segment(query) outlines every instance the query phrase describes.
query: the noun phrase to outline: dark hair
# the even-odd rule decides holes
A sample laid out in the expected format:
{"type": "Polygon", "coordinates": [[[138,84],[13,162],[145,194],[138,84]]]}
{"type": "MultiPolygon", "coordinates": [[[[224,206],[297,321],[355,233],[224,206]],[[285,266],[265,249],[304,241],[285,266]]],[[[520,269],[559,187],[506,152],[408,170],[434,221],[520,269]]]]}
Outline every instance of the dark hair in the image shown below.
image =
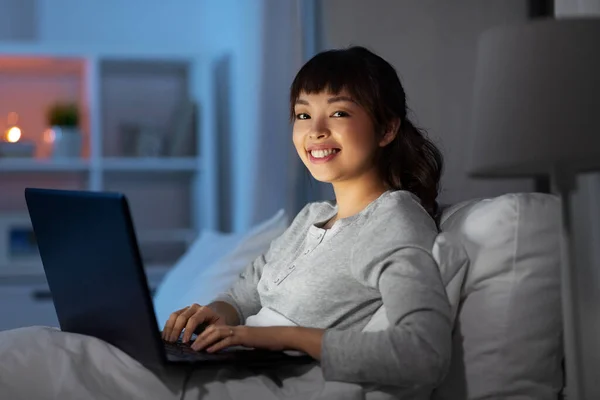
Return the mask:
{"type": "Polygon", "coordinates": [[[382,58],[363,47],[351,47],[346,49],[329,50],[317,54],[300,69],[291,86],[290,97],[291,118],[294,118],[294,106],[301,93],[318,93],[326,91],[336,94],[344,90],[368,112],[378,133],[383,134],[395,121],[400,120],[400,127],[394,140],[382,149],[377,161],[381,176],[391,188],[407,190],[415,194],[429,213],[435,217],[438,206],[436,201],[443,165],[443,155],[426,136],[424,131],[418,128],[408,119],[405,93],[394,67],[382,58]]]}

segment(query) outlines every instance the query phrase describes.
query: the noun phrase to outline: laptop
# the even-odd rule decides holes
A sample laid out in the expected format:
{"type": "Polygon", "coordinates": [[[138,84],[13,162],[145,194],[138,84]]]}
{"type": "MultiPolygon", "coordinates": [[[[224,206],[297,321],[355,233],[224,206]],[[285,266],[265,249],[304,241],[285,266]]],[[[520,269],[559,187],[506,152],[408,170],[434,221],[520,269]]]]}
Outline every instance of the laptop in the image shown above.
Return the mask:
{"type": "Polygon", "coordinates": [[[267,366],[315,361],[307,355],[296,356],[281,352],[235,347],[211,354],[204,351],[196,352],[187,344],[166,342],[162,340],[154,309],[127,199],[122,193],[25,188],[25,197],[34,233],[61,330],[96,337],[117,347],[148,368],[161,369],[170,365],[192,365],[200,367],[227,364],[258,366],[267,366]]]}

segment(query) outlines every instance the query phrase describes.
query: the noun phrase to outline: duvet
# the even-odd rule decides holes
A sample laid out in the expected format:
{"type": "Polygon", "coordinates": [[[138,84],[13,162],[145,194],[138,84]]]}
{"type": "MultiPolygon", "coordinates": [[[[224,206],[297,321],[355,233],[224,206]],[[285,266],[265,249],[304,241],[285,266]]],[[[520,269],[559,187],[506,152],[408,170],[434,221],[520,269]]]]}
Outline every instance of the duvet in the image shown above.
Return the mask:
{"type": "MultiPolygon", "coordinates": [[[[150,371],[116,347],[94,337],[62,332],[58,329],[47,327],[30,327],[0,332],[0,400],[43,399],[164,399],[251,400],[255,399],[266,400],[293,399],[332,400],[387,399],[400,398],[391,390],[368,388],[360,385],[340,382],[324,382],[319,364],[297,365],[284,368],[256,370],[232,367],[213,369],[170,369],[161,373],[150,371]]],[[[401,398],[423,398],[405,393],[401,398]]]]}

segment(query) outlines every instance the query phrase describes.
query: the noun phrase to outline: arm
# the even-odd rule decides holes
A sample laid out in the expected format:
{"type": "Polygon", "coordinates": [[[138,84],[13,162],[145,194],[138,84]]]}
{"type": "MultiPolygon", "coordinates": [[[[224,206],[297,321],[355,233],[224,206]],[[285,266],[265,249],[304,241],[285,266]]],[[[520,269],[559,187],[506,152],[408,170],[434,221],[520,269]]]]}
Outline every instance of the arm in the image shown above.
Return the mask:
{"type": "Polygon", "coordinates": [[[283,346],[285,349],[298,350],[303,352],[309,355],[316,360],[321,360],[322,341],[325,330],[316,328],[298,327],[289,327],[287,328],[282,328],[281,335],[283,339],[283,346]]]}
{"type": "MultiPolygon", "coordinates": [[[[325,379],[361,383],[374,383],[399,386],[434,385],[442,380],[449,366],[451,347],[451,333],[450,308],[436,262],[426,250],[405,246],[371,263],[365,274],[364,278],[380,291],[390,325],[388,329],[378,332],[327,330],[323,336],[321,356],[321,363],[325,379]]],[[[356,260],[365,265],[370,264],[365,260],[356,260]]]]}
{"type": "Polygon", "coordinates": [[[245,323],[246,318],[257,313],[261,307],[257,286],[262,274],[263,269],[267,262],[267,257],[270,251],[265,255],[261,255],[247,266],[236,281],[228,291],[218,296],[211,304],[210,308],[226,319],[228,325],[237,325],[245,323]],[[221,315],[221,311],[225,313],[221,315]]]}
{"type": "Polygon", "coordinates": [[[427,251],[411,247],[398,249],[366,269],[371,274],[362,278],[373,283],[381,293],[390,325],[386,331],[371,332],[328,330],[303,327],[236,327],[231,337],[229,327],[223,327],[222,332],[207,333],[199,343],[199,349],[219,341],[224,341],[213,350],[233,345],[240,345],[275,350],[299,350],[322,362],[324,377],[329,380],[408,386],[436,384],[444,375],[449,363],[451,328],[449,305],[436,263],[427,251]]]}
{"type": "Polygon", "coordinates": [[[264,327],[232,326],[224,325],[211,325],[206,330],[201,333],[192,345],[192,349],[197,351],[206,349],[209,353],[221,350],[227,347],[239,345],[244,346],[275,351],[292,350],[299,350],[318,360],[320,358],[322,338],[324,330],[311,328],[282,326],[264,327]]]}
{"type": "Polygon", "coordinates": [[[235,307],[228,303],[223,301],[215,301],[206,306],[223,318],[225,325],[235,326],[240,324],[238,313],[235,308],[235,307]]]}

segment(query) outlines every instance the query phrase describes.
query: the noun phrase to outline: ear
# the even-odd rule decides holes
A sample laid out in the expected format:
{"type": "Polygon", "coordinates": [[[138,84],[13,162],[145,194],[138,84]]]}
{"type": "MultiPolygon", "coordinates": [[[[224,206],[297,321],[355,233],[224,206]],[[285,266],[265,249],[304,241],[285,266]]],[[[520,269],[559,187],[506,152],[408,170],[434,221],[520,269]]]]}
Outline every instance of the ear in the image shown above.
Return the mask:
{"type": "Polygon", "coordinates": [[[401,123],[400,119],[395,119],[387,126],[386,130],[383,135],[379,142],[379,146],[381,147],[385,147],[395,139],[398,133],[401,123]]]}

